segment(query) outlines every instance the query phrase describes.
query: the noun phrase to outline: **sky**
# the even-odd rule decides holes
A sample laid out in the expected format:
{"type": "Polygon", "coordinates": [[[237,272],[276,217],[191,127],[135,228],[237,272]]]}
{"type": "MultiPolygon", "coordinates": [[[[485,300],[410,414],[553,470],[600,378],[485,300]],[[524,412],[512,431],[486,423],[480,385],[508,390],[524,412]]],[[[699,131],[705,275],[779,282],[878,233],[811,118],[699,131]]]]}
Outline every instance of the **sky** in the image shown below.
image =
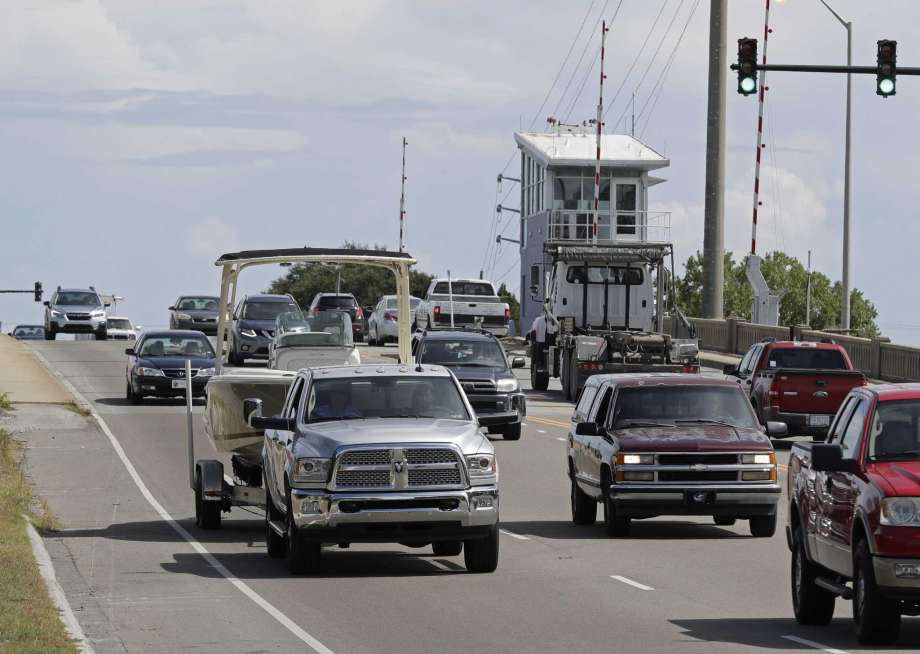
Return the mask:
{"type": "MultiPolygon", "coordinates": [[[[337,246],[346,241],[398,246],[401,139],[407,137],[407,249],[427,272],[489,277],[517,291],[519,277],[516,246],[491,247],[497,173],[519,171],[512,133],[522,129],[542,130],[550,114],[574,123],[593,116],[597,100],[596,57],[601,16],[613,21],[607,42],[607,131],[625,132],[632,92],[636,92],[636,135],[672,161],[648,196],[650,209],[670,211],[676,255],[682,261],[702,248],[709,2],[694,0],[504,0],[498,1],[314,0],[6,0],[0,38],[0,288],[88,286],[125,297],[117,312],[149,327],[166,325],[169,305],[182,293],[218,293],[219,270],[212,263],[224,252],[265,247],[337,246]]],[[[920,344],[920,306],[906,284],[916,272],[917,226],[914,173],[920,163],[920,133],[914,128],[920,80],[901,76],[894,98],[876,97],[873,75],[853,76],[852,282],[878,307],[880,327],[895,341],[920,344]]],[[[845,76],[770,73],[758,242],[763,253],[778,248],[803,259],[811,249],[815,268],[839,280],[841,265],[845,76]]],[[[773,0],[768,60],[773,63],[845,63],[845,30],[817,0],[773,0]]],[[[729,73],[727,92],[726,249],[743,254],[750,238],[757,101],[735,94],[735,74],[729,73]]],[[[900,65],[920,64],[920,4],[912,0],[828,0],[853,26],[853,63],[874,66],[877,38],[898,39],[900,65]]],[[[728,55],[733,61],[737,37],[762,37],[764,0],[729,0],[728,55]]],[[[16,323],[41,322],[41,307],[28,296],[0,295],[0,318],[5,332],[16,323]]],[[[264,268],[243,275],[242,290],[257,293],[284,270],[264,268]]],[[[517,207],[517,190],[506,181],[498,198],[517,207]]],[[[501,226],[512,237],[514,213],[501,226]]]]}

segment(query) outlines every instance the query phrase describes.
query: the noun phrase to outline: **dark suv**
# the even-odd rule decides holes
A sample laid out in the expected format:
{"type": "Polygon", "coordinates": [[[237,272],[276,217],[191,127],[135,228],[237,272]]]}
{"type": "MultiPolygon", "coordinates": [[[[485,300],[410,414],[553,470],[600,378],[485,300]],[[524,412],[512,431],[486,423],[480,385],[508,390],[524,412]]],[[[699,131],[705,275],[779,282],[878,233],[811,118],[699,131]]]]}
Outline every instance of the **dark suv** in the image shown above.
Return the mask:
{"type": "Polygon", "coordinates": [[[521,435],[521,424],[526,414],[525,397],[511,368],[522,368],[525,364],[524,357],[514,357],[509,365],[508,358],[498,339],[491,333],[481,330],[429,329],[418,333],[413,343],[413,351],[418,363],[444,365],[455,374],[476,414],[480,424],[497,433],[501,433],[506,440],[518,440],[521,435]]]}
{"type": "Polygon", "coordinates": [[[330,310],[348,312],[351,318],[354,342],[363,342],[365,330],[364,313],[352,293],[317,293],[311,302],[310,311],[315,312],[330,310]]]}
{"type": "Polygon", "coordinates": [[[267,360],[269,355],[269,346],[274,335],[276,318],[281,314],[289,312],[298,312],[302,311],[291,295],[256,295],[244,297],[237,306],[232,317],[228,360],[231,365],[242,365],[246,359],[260,359],[267,360]]]}

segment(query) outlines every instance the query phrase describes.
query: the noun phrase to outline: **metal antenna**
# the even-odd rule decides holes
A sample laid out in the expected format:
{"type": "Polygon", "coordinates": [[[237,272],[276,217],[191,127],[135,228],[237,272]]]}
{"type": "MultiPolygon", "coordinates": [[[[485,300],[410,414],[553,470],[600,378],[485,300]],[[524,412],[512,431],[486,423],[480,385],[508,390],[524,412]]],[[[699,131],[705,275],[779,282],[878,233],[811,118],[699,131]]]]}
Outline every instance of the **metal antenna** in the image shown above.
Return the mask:
{"type": "Polygon", "coordinates": [[[405,248],[404,243],[405,203],[405,183],[407,178],[405,174],[405,159],[407,140],[404,136],[402,142],[402,167],[401,184],[400,207],[400,223],[399,246],[399,252],[404,252],[405,248]]]}
{"type": "Polygon", "coordinates": [[[604,68],[605,46],[606,34],[608,30],[605,19],[602,24],[600,59],[599,98],[597,111],[596,124],[596,154],[595,177],[592,240],[596,245],[597,239],[597,227],[599,219],[599,200],[601,156],[601,143],[603,119],[603,86],[605,77],[604,68]]]}

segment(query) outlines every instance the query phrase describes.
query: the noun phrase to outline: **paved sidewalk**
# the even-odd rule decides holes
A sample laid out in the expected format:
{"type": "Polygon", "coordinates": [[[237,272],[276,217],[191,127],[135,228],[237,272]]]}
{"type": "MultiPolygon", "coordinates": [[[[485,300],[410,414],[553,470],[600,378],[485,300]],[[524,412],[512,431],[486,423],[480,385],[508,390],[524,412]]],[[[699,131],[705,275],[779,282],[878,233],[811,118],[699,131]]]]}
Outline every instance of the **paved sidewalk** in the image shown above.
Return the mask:
{"type": "Polygon", "coordinates": [[[0,334],[0,394],[6,393],[13,403],[59,404],[72,403],[73,399],[56,378],[47,371],[28,346],[6,335],[0,334]]]}

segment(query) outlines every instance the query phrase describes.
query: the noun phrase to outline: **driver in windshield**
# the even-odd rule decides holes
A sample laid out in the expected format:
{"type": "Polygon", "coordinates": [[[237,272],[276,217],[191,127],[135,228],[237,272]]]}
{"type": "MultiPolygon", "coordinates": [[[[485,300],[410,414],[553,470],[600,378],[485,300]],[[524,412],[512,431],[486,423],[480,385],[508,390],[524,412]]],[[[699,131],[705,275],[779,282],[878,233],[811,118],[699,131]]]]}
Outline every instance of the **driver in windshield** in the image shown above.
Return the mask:
{"type": "Polygon", "coordinates": [[[363,418],[363,413],[353,406],[352,402],[351,393],[349,385],[345,385],[338,387],[333,387],[325,392],[322,405],[318,402],[311,414],[311,419],[348,418],[363,418]]]}

